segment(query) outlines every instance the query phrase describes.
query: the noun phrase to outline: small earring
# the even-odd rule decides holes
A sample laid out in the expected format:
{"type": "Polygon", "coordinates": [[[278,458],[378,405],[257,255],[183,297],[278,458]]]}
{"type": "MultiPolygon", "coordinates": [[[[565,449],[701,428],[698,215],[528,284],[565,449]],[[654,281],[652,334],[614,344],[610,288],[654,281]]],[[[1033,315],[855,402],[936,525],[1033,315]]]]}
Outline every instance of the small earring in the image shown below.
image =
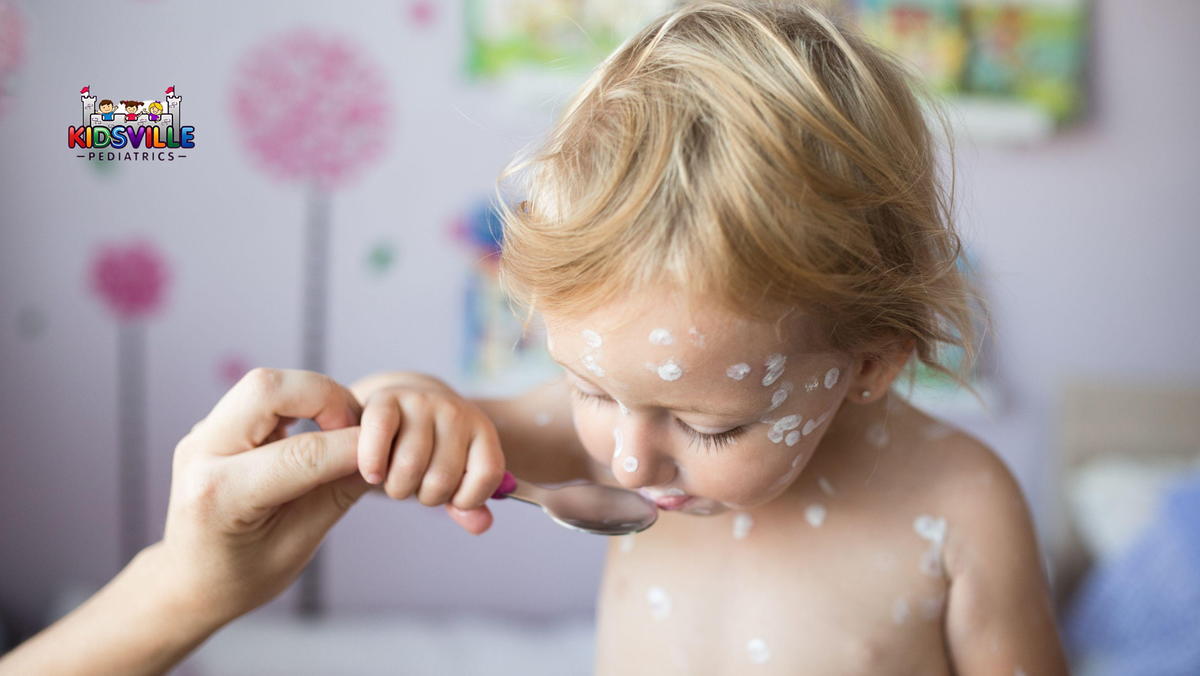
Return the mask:
{"type": "Polygon", "coordinates": [[[862,398],[865,399],[869,398],[871,394],[870,390],[863,390],[862,393],[862,398]]]}

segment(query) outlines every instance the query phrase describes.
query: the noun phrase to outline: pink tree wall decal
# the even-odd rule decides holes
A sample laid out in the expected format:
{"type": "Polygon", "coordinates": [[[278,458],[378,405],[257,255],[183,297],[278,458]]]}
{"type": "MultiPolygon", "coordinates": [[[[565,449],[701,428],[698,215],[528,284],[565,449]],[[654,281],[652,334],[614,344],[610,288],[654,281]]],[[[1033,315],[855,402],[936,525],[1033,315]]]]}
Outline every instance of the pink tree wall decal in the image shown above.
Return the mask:
{"type": "Polygon", "coordinates": [[[0,0],[0,114],[4,113],[9,95],[9,80],[24,60],[26,41],[26,31],[24,18],[19,8],[9,0],[0,0]]]}
{"type": "Polygon", "coordinates": [[[145,439],[146,374],[145,361],[145,321],[163,308],[169,276],[168,264],[156,247],[143,239],[126,244],[101,246],[91,261],[88,277],[89,286],[118,321],[118,492],[120,503],[121,544],[119,565],[123,566],[148,543],[146,470],[149,460],[145,439]]]}
{"type": "MultiPolygon", "coordinates": [[[[381,156],[391,115],[386,82],[380,70],[347,39],[307,29],[300,29],[268,40],[248,52],[238,66],[231,91],[230,112],[236,117],[243,141],[258,165],[277,177],[301,183],[307,194],[303,301],[302,368],[325,372],[325,326],[327,311],[328,252],[330,239],[330,192],[352,179],[365,165],[381,156]]],[[[319,550],[300,580],[300,612],[314,615],[320,611],[319,573],[321,556],[319,550]]],[[[309,420],[303,429],[316,429],[309,420]]]]}

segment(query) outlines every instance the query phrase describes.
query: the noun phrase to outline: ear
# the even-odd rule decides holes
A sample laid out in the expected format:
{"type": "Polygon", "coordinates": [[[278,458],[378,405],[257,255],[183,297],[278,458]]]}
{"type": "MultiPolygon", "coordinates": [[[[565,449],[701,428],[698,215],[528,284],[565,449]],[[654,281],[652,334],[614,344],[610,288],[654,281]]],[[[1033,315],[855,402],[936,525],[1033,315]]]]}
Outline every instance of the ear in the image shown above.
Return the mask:
{"type": "Polygon", "coordinates": [[[902,339],[895,338],[878,341],[861,351],[855,359],[847,399],[853,402],[865,404],[873,402],[884,396],[895,379],[907,364],[915,348],[915,340],[911,338],[902,339]]]}

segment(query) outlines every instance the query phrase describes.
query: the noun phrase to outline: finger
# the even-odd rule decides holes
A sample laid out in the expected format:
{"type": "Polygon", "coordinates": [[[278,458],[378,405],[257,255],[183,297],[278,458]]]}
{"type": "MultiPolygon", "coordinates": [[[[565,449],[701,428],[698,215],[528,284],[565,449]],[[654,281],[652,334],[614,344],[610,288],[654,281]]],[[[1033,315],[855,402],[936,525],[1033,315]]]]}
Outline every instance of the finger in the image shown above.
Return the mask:
{"type": "Polygon", "coordinates": [[[436,417],[434,450],[430,466],[425,472],[417,493],[418,500],[424,505],[433,506],[447,502],[456,492],[463,477],[466,461],[469,430],[463,425],[463,416],[459,408],[442,408],[436,417]]]}
{"type": "Polygon", "coordinates": [[[390,454],[393,447],[396,434],[401,422],[401,412],[399,404],[394,397],[385,396],[370,399],[364,409],[360,425],[362,429],[359,442],[358,461],[359,470],[365,480],[372,484],[380,484],[386,473],[390,454]]]}
{"type": "Polygon", "coordinates": [[[403,408],[401,426],[385,481],[384,487],[386,494],[395,499],[401,500],[409,498],[417,488],[432,456],[435,439],[434,423],[425,404],[418,400],[403,408]]]}
{"type": "Polygon", "coordinates": [[[287,534],[294,551],[293,557],[297,558],[311,553],[330,529],[373,485],[366,483],[358,473],[353,472],[349,475],[326,484],[293,502],[285,508],[280,518],[278,532],[287,534]]]}
{"type": "Polygon", "coordinates": [[[304,495],[325,483],[356,473],[358,444],[360,428],[351,427],[328,431],[318,431],[299,434],[232,456],[226,460],[228,472],[224,475],[230,483],[229,492],[230,508],[245,511],[250,515],[259,510],[273,508],[304,495]]]}
{"type": "Polygon", "coordinates": [[[473,535],[479,535],[489,529],[493,523],[494,519],[493,515],[489,508],[485,506],[467,510],[461,510],[451,504],[447,504],[446,509],[450,517],[463,528],[473,535]]]}
{"type": "Polygon", "coordinates": [[[457,491],[453,497],[452,502],[458,509],[469,510],[483,505],[499,486],[505,470],[505,461],[493,428],[479,431],[472,440],[468,449],[465,474],[457,491]]]}
{"type": "Polygon", "coordinates": [[[258,367],[251,370],[220,399],[206,418],[194,430],[198,437],[196,446],[214,454],[227,455],[258,447],[277,427],[280,418],[314,419],[321,429],[327,430],[357,425],[362,411],[358,402],[349,391],[327,376],[309,371],[258,367]]]}

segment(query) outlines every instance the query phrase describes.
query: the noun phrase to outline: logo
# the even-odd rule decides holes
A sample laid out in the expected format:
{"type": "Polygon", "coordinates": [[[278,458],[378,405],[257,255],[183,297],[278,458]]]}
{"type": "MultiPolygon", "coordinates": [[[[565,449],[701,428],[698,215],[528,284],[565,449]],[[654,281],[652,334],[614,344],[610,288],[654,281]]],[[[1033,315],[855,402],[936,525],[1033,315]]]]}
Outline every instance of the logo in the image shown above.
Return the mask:
{"type": "Polygon", "coordinates": [[[176,94],[174,84],[166,89],[161,99],[147,100],[128,99],[124,100],[100,99],[90,94],[90,85],[80,89],[82,125],[68,127],[67,140],[68,148],[78,151],[76,157],[100,161],[173,161],[188,155],[177,151],[195,148],[194,126],[182,126],[180,122],[180,106],[182,98],[176,94]]]}

